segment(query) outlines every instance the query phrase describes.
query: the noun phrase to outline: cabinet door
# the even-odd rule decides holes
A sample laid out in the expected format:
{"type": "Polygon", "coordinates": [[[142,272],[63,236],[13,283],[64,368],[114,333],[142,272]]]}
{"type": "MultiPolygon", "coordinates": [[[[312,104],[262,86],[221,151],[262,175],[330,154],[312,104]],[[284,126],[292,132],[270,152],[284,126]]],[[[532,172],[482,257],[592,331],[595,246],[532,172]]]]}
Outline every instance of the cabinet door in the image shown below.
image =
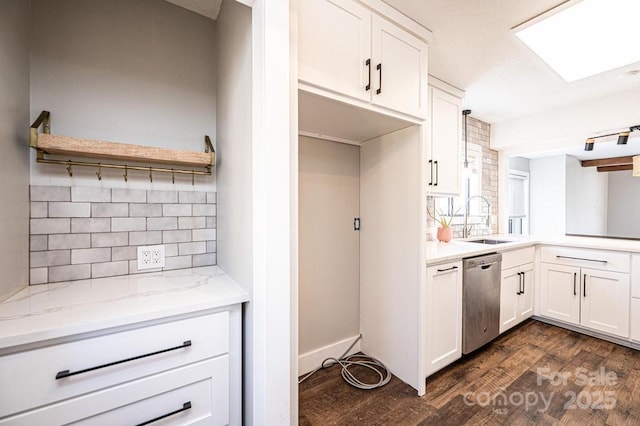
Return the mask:
{"type": "Polygon", "coordinates": [[[431,120],[430,127],[431,162],[429,166],[431,175],[428,187],[429,192],[433,194],[460,194],[460,176],[461,164],[460,160],[461,100],[435,87],[430,87],[431,120]]]}
{"type": "Polygon", "coordinates": [[[427,44],[384,19],[374,15],[372,27],[372,55],[373,59],[372,102],[377,105],[424,119],[428,118],[427,77],[427,44]]]}
{"type": "Polygon", "coordinates": [[[533,264],[529,264],[521,267],[520,270],[522,274],[521,278],[522,280],[522,288],[518,303],[518,323],[532,316],[534,312],[534,271],[533,264]]]}
{"type": "Polygon", "coordinates": [[[627,338],[629,337],[630,291],[629,275],[615,272],[595,270],[582,268],[582,291],[581,295],[582,302],[581,325],[592,329],[627,338]]]}
{"type": "Polygon", "coordinates": [[[631,339],[635,341],[640,343],[640,298],[633,298],[631,302],[631,339]]]}
{"type": "Polygon", "coordinates": [[[578,325],[580,321],[580,280],[579,282],[580,269],[564,265],[560,265],[545,263],[541,263],[540,296],[540,314],[543,316],[578,325]]]}
{"type": "Polygon", "coordinates": [[[427,376],[450,364],[461,357],[462,339],[462,262],[456,262],[448,264],[427,268],[427,289],[426,294],[427,316],[427,376]]]}
{"type": "Polygon", "coordinates": [[[517,324],[518,320],[518,307],[520,295],[519,293],[520,281],[520,272],[518,267],[505,270],[502,271],[501,278],[500,309],[500,334],[517,324]]]}
{"type": "MultiPolygon", "coordinates": [[[[368,90],[369,81],[369,68],[365,62],[371,59],[371,12],[352,0],[305,0],[298,3],[299,7],[298,40],[299,79],[304,82],[362,100],[370,101],[372,84],[368,90]]],[[[372,77],[375,69],[370,69],[372,77]]]]}

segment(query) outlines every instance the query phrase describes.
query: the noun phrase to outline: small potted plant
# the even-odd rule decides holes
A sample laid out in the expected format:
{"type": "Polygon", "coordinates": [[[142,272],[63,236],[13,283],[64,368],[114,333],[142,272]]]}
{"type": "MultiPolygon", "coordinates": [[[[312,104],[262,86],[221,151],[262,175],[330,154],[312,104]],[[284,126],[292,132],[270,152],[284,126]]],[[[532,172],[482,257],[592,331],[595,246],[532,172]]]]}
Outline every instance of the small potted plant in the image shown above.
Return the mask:
{"type": "Polygon", "coordinates": [[[451,216],[447,216],[438,211],[434,210],[434,215],[427,209],[428,215],[433,219],[440,225],[437,231],[437,237],[438,241],[445,242],[451,241],[452,237],[452,229],[450,226],[454,218],[455,214],[451,216]]]}

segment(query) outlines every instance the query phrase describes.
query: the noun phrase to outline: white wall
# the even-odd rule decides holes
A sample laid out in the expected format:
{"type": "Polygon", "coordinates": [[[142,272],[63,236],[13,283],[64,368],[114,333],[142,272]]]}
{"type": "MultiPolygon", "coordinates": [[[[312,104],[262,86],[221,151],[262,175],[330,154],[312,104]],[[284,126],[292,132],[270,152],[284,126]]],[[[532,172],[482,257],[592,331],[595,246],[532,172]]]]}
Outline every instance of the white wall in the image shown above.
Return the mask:
{"type": "Polygon", "coordinates": [[[565,155],[532,159],[529,163],[530,171],[530,233],[536,235],[565,235],[566,201],[566,178],[565,174],[566,164],[565,155]]]}
{"type": "MultiPolygon", "coordinates": [[[[146,0],[33,0],[31,30],[31,121],[44,109],[51,112],[53,134],[198,151],[204,150],[204,134],[216,139],[216,97],[215,22],[164,1],[146,0]]],[[[73,178],[69,178],[63,166],[36,164],[32,153],[31,184],[85,185],[154,188],[191,188],[191,177],[176,177],[176,186],[171,186],[171,175],[154,174],[154,185],[150,185],[146,173],[131,172],[129,183],[124,183],[121,171],[104,172],[103,182],[97,182],[95,170],[75,168],[73,178]]],[[[215,190],[215,178],[197,178],[198,190],[215,190]]]]}
{"type": "Polygon", "coordinates": [[[28,284],[29,216],[29,155],[28,150],[29,102],[29,36],[31,29],[29,23],[30,3],[23,0],[5,0],[0,3],[0,164],[0,175],[2,183],[0,187],[0,269],[0,301],[28,284]]]}
{"type": "MultiPolygon", "coordinates": [[[[252,177],[252,52],[251,9],[233,1],[224,1],[218,16],[216,30],[218,66],[217,75],[217,145],[219,154],[216,168],[217,182],[217,237],[218,265],[238,283],[253,294],[253,253],[252,200],[253,196],[252,177]]],[[[248,424],[254,389],[252,367],[254,360],[254,302],[249,302],[244,308],[244,358],[245,420],[248,424]]]]}
{"type": "Polygon", "coordinates": [[[509,169],[516,170],[524,172],[529,172],[529,159],[522,157],[516,157],[518,156],[509,158],[509,169]]]}
{"type": "Polygon", "coordinates": [[[608,235],[636,238],[640,238],[640,220],[638,220],[640,209],[640,178],[632,176],[631,172],[626,171],[608,173],[609,190],[608,193],[608,235]]]}
{"type": "Polygon", "coordinates": [[[609,173],[598,173],[595,167],[582,167],[580,161],[574,157],[566,156],[566,232],[573,234],[607,235],[607,201],[609,189],[609,173]]]}
{"type": "MultiPolygon", "coordinates": [[[[301,136],[299,140],[299,281],[299,353],[303,355],[347,339],[351,339],[359,334],[360,289],[359,284],[359,232],[353,230],[353,218],[360,216],[360,149],[356,146],[320,140],[301,136]]],[[[302,369],[310,371],[318,366],[321,359],[302,369]]],[[[340,356],[345,348],[339,348],[332,356],[340,356]]]]}

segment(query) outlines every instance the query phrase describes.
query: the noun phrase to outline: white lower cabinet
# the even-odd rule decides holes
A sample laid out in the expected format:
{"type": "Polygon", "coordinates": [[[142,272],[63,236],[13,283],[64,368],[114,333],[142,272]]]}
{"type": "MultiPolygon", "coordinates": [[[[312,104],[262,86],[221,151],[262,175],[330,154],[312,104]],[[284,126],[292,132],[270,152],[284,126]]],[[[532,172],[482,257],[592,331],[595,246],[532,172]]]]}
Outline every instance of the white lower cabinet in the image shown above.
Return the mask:
{"type": "Polygon", "coordinates": [[[450,364],[462,356],[462,261],[450,263],[427,268],[427,289],[426,293],[427,315],[427,351],[427,360],[426,373],[429,375],[450,364]]]}
{"type": "Polygon", "coordinates": [[[631,339],[636,342],[640,343],[640,298],[633,298],[631,304],[631,339]]]}
{"type": "Polygon", "coordinates": [[[133,324],[117,329],[93,333],[89,336],[68,336],[60,343],[27,350],[19,350],[0,357],[0,383],[12,385],[0,388],[0,425],[48,425],[71,424],[94,425],[141,424],[155,419],[162,425],[185,424],[225,425],[240,422],[239,412],[230,407],[240,407],[239,395],[234,389],[240,389],[240,351],[238,334],[241,329],[241,313],[239,304],[223,310],[198,314],[173,320],[159,319],[153,323],[133,324]]]}
{"type": "Polygon", "coordinates": [[[533,315],[534,307],[534,272],[533,262],[522,266],[510,268],[502,271],[501,280],[500,313],[500,333],[504,332],[533,315]]]}
{"type": "Polygon", "coordinates": [[[630,304],[630,287],[629,274],[617,272],[555,264],[541,263],[540,315],[624,338],[629,338],[630,304]]]}

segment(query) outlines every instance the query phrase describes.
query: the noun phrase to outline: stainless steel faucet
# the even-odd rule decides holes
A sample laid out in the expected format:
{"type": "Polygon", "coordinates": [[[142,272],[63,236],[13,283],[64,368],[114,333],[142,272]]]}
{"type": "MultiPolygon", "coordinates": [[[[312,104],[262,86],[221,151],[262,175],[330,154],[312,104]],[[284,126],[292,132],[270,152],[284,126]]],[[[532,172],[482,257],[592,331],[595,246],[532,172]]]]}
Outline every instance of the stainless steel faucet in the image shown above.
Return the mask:
{"type": "Polygon", "coordinates": [[[468,220],[469,205],[470,201],[476,198],[479,198],[485,201],[487,206],[487,213],[485,221],[485,225],[488,227],[490,226],[491,208],[491,204],[489,200],[483,196],[478,195],[467,198],[465,205],[464,216],[463,238],[467,238],[469,233],[468,220]]]}

